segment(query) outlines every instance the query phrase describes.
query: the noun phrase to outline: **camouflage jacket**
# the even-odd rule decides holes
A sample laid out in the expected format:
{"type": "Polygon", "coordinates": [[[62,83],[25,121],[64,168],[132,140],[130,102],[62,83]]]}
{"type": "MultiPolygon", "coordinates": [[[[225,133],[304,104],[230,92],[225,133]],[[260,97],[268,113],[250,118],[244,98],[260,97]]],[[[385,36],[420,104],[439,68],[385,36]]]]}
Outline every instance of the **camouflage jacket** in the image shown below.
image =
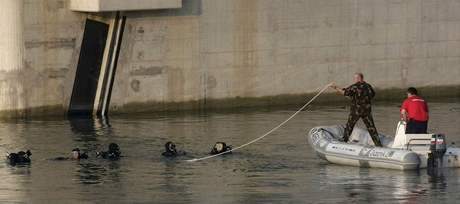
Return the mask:
{"type": "Polygon", "coordinates": [[[343,89],[344,91],[344,95],[352,99],[351,107],[351,111],[356,113],[360,115],[370,113],[371,109],[371,101],[374,97],[375,96],[375,92],[370,84],[369,84],[365,82],[358,82],[348,87],[343,89]]]}

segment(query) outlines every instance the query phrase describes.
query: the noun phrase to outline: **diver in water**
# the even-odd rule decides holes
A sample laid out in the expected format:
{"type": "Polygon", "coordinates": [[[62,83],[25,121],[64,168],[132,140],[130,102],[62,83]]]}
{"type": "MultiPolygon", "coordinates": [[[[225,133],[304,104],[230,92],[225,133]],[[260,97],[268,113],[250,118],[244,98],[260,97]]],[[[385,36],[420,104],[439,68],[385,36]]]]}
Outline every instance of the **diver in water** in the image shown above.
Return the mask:
{"type": "Polygon", "coordinates": [[[72,150],[72,159],[78,160],[83,159],[88,159],[88,154],[85,152],[81,153],[80,149],[78,148],[76,148],[72,150]]]}
{"type": "Polygon", "coordinates": [[[232,148],[231,145],[228,145],[224,142],[216,142],[216,143],[212,149],[210,153],[211,154],[213,155],[222,153],[227,151],[231,151],[225,154],[231,153],[232,148]]]}
{"type": "Polygon", "coordinates": [[[29,151],[31,150],[27,150],[26,152],[22,151],[20,151],[16,153],[10,153],[6,156],[10,165],[23,164],[27,164],[31,163],[30,155],[31,157],[32,153],[29,151]]]}
{"type": "Polygon", "coordinates": [[[59,161],[64,160],[75,160],[88,159],[88,154],[86,153],[81,153],[80,149],[78,148],[74,148],[71,153],[70,157],[59,157],[52,159],[55,160],[59,161]]]}
{"type": "Polygon", "coordinates": [[[110,142],[108,151],[97,152],[97,157],[101,156],[102,158],[112,160],[118,160],[121,156],[121,152],[119,147],[118,144],[114,143],[111,143],[110,142]]]}
{"type": "Polygon", "coordinates": [[[169,141],[164,145],[165,149],[165,152],[162,153],[163,156],[168,157],[173,157],[186,155],[186,152],[184,151],[178,151],[176,148],[176,146],[173,142],[169,141]]]}

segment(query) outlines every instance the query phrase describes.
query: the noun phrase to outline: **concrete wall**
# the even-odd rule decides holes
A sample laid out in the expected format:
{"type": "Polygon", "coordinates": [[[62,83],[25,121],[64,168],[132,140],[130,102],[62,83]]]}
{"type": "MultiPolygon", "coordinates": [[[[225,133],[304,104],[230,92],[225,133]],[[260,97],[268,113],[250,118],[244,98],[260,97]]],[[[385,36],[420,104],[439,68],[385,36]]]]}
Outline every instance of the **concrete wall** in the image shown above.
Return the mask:
{"type": "Polygon", "coordinates": [[[85,20],[86,16],[75,13],[68,10],[68,0],[48,0],[44,1],[28,0],[24,0],[24,41],[25,55],[23,61],[23,66],[27,71],[24,75],[27,94],[25,97],[28,103],[27,108],[34,108],[39,107],[44,108],[43,112],[61,113],[67,109],[69,103],[74,81],[76,65],[78,60],[85,20]]]}
{"type": "Polygon", "coordinates": [[[0,110],[3,116],[27,116],[35,114],[43,115],[58,114],[62,115],[69,104],[82,35],[84,24],[84,16],[68,11],[68,2],[64,0],[49,0],[45,1],[27,0],[4,0],[0,9],[0,31],[1,35],[0,50],[1,71],[0,75],[2,79],[0,83],[0,110]]]}
{"type": "Polygon", "coordinates": [[[113,110],[133,109],[130,105],[165,106],[169,103],[199,100],[203,103],[207,100],[241,97],[255,97],[310,93],[332,81],[345,86],[350,83],[354,72],[359,71],[364,72],[366,79],[379,89],[402,88],[409,86],[460,86],[460,1],[447,0],[301,0],[189,0],[183,8],[200,6],[199,12],[188,15],[182,11],[128,13],[128,22],[112,98],[113,110]]]}
{"type": "MultiPolygon", "coordinates": [[[[285,95],[303,96],[332,81],[342,85],[350,84],[353,72],[364,72],[366,79],[379,89],[405,88],[410,85],[422,87],[460,86],[460,1],[454,0],[195,0],[182,0],[183,8],[153,11],[127,12],[127,23],[114,85],[110,108],[112,112],[193,108],[203,108],[213,104],[217,107],[249,105],[237,102],[246,98],[259,99],[265,104],[293,102],[276,96],[285,95]]],[[[35,112],[45,114],[64,114],[70,100],[84,27],[84,23],[89,14],[69,11],[69,0],[4,0],[0,9],[0,110],[4,114],[29,115],[35,112]]],[[[460,95],[457,88],[453,95],[460,95]]]]}
{"type": "Polygon", "coordinates": [[[2,2],[2,10],[0,13],[0,38],[0,110],[11,109],[23,109],[26,105],[23,99],[24,92],[25,92],[21,78],[21,73],[23,73],[22,59],[23,57],[23,32],[22,23],[23,15],[22,1],[10,0],[6,0],[2,2]]]}

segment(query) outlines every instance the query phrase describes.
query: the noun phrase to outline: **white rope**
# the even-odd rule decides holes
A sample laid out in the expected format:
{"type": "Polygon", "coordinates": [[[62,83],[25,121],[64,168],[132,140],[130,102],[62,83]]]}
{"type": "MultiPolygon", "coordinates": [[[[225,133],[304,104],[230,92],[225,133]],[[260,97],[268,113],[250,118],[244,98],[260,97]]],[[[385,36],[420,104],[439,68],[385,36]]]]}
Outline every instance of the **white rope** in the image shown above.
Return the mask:
{"type": "Polygon", "coordinates": [[[217,154],[204,157],[186,160],[188,162],[193,162],[205,160],[209,159],[228,153],[242,148],[260,140],[272,133],[281,127],[286,123],[296,116],[299,113],[309,105],[327,89],[331,84],[328,84],[323,88],[309,101],[304,105],[297,111],[284,121],[263,135],[244,144],[240,146],[224,152],[217,154]]]}

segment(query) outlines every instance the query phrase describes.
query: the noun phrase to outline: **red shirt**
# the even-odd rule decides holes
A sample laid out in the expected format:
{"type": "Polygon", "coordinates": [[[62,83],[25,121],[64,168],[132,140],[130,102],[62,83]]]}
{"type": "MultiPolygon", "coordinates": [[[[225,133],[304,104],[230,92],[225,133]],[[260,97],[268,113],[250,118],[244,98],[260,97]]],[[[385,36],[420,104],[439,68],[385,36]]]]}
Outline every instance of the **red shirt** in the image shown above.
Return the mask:
{"type": "Polygon", "coordinates": [[[402,105],[401,110],[403,109],[406,110],[409,119],[420,121],[425,122],[423,121],[428,121],[429,118],[428,113],[428,106],[424,99],[418,96],[411,96],[404,101],[402,105]]]}

